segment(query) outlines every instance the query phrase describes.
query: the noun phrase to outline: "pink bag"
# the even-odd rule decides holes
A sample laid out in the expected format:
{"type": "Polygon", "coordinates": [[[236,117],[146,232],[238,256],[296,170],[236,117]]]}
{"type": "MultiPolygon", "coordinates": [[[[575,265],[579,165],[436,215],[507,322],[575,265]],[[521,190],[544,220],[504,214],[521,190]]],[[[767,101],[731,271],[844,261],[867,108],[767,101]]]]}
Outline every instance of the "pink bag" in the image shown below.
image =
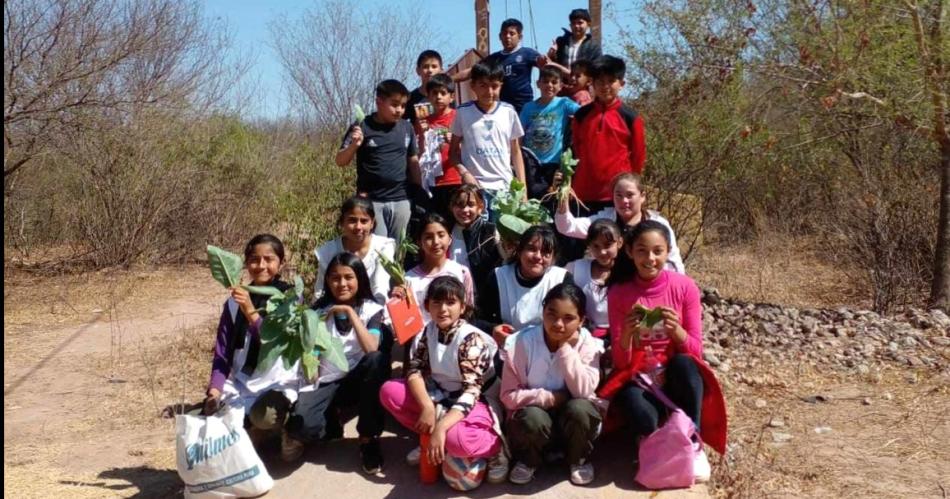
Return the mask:
{"type": "Polygon", "coordinates": [[[695,483],[694,461],[701,448],[697,431],[693,421],[679,408],[645,375],[640,374],[633,380],[636,384],[665,404],[671,411],[665,423],[650,435],[641,440],[639,448],[639,467],[635,479],[639,483],[649,489],[687,488],[695,483]]]}

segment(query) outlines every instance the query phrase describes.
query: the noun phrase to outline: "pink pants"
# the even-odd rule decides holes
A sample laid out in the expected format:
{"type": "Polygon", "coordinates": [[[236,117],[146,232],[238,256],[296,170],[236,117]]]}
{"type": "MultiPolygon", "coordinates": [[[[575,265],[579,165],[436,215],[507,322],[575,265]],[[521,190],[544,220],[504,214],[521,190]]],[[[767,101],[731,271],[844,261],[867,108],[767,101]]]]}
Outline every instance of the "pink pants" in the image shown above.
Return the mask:
{"type": "MultiPolygon", "coordinates": [[[[464,419],[452,426],[446,433],[445,451],[447,455],[465,458],[491,458],[500,451],[501,443],[493,428],[493,418],[487,405],[480,400],[464,419]]],[[[411,393],[405,380],[391,380],[384,383],[380,392],[380,400],[383,407],[393,415],[399,423],[412,430],[421,412],[421,408],[411,393]]]]}

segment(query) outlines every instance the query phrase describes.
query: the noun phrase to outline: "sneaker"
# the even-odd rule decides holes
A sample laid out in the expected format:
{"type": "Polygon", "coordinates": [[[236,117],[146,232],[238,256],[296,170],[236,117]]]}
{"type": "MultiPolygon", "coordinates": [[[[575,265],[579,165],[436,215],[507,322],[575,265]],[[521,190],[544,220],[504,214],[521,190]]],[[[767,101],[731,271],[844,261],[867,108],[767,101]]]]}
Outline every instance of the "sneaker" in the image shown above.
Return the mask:
{"type": "Polygon", "coordinates": [[[286,430],[284,430],[281,435],[281,459],[285,462],[291,463],[298,460],[303,455],[305,448],[304,444],[302,441],[292,438],[286,430]]]}
{"type": "Polygon", "coordinates": [[[378,438],[372,438],[369,442],[362,443],[359,445],[363,471],[367,474],[374,475],[382,472],[383,459],[378,438]]]}
{"type": "Polygon", "coordinates": [[[706,482],[710,479],[711,471],[711,467],[705,452],[701,446],[693,463],[695,480],[698,483],[706,482]]]}
{"type": "Polygon", "coordinates": [[[487,481],[494,484],[503,483],[508,475],[509,465],[508,459],[503,450],[502,450],[488,462],[487,481]]]}
{"type": "Polygon", "coordinates": [[[583,460],[578,464],[570,466],[570,481],[576,485],[586,485],[592,482],[594,478],[594,469],[592,463],[583,460]]]}
{"type": "Polygon", "coordinates": [[[415,467],[419,465],[421,458],[421,447],[417,446],[407,454],[405,458],[406,462],[409,466],[415,467]]]}
{"type": "Polygon", "coordinates": [[[516,484],[523,485],[532,481],[536,468],[532,468],[521,462],[518,462],[511,471],[509,478],[509,481],[516,484]]]}

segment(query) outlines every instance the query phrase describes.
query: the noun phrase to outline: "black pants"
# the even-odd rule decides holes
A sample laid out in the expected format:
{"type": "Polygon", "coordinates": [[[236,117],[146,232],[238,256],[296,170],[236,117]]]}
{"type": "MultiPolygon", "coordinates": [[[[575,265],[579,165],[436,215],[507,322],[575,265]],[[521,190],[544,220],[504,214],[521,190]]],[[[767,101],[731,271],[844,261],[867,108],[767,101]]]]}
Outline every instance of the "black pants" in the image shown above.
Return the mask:
{"type": "Polygon", "coordinates": [[[361,437],[377,437],[382,433],[384,422],[384,410],[379,400],[379,392],[382,385],[390,377],[391,371],[390,357],[388,353],[378,351],[367,353],[360,361],[344,378],[337,381],[320,385],[315,391],[300,393],[291,417],[287,424],[288,431],[296,438],[303,441],[312,441],[323,437],[328,426],[340,424],[337,418],[338,408],[358,406],[357,431],[361,437]]]}
{"type": "MultiPolygon", "coordinates": [[[[701,405],[703,394],[703,382],[695,361],[691,356],[684,354],[676,354],[668,363],[665,370],[665,382],[662,389],[669,399],[677,405],[699,428],[701,405]]],[[[611,404],[618,404],[627,423],[637,435],[645,436],[657,430],[660,420],[669,412],[664,404],[633,383],[627,385],[617,393],[611,404]]]]}

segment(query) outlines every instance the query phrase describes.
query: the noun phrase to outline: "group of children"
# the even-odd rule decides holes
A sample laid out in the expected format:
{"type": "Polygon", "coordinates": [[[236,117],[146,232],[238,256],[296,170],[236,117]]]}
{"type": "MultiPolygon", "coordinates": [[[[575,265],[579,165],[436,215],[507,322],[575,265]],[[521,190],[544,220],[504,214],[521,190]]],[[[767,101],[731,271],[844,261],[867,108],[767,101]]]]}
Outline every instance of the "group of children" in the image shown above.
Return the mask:
{"type": "MultiPolygon", "coordinates": [[[[435,465],[455,459],[474,466],[481,462],[489,482],[529,483],[554,450],[561,450],[570,467],[569,481],[581,486],[595,479],[590,454],[600,433],[622,426],[642,438],[657,429],[668,409],[631,380],[631,374],[663,366],[661,386],[698,427],[706,443],[722,452],[724,437],[721,431],[722,405],[709,395],[710,375],[702,357],[701,307],[697,285],[686,275],[670,224],[656,212],[645,210],[640,175],[644,158],[642,121],[619,102],[625,69],[620,59],[600,55],[586,33],[590,16],[582,8],[571,12],[572,30],[554,44],[548,58],[520,46],[521,23],[505,20],[500,37],[505,48],[467,71],[477,100],[452,109],[453,79],[441,72],[441,58],[433,50],[422,53],[416,68],[424,83],[411,97],[432,106],[413,106],[414,123],[401,119],[410,94],[400,82],[384,81],[377,88],[377,111],[347,132],[336,161],[343,166],[357,157],[357,195],[343,202],[338,220],[339,237],[319,247],[314,308],[325,314],[327,329],[342,342],[349,369],[343,372],[322,358],[316,380],[305,380],[300,371],[277,362],[268,373],[256,373],[264,298],[235,287],[222,314],[205,408],[210,415],[223,403],[245,410],[252,431],[280,433],[282,458],[295,461],[312,441],[342,438],[341,408],[356,407],[362,469],[377,474],[385,462],[379,442],[386,412],[406,428],[427,436],[427,445],[413,450],[406,459],[412,465],[423,456],[435,465]],[[554,207],[554,226],[536,225],[525,231],[511,251],[503,249],[490,213],[491,199],[514,178],[536,182],[532,196],[548,192],[557,184],[555,161],[570,146],[581,160],[573,184],[583,205],[564,200],[554,207]],[[425,326],[407,345],[401,378],[391,379],[393,332],[384,303],[412,292],[423,311],[425,326]],[[419,255],[406,265],[405,283],[395,286],[378,258],[395,258],[398,237],[411,225],[419,255]],[[531,65],[541,65],[540,99],[531,102],[517,81],[530,77],[531,65]],[[562,240],[585,240],[586,256],[572,260],[558,250],[562,240]],[[642,325],[643,308],[660,308],[663,319],[650,329],[642,325]],[[524,172],[522,145],[539,157],[539,171],[524,172]],[[596,100],[582,106],[574,100],[585,93],[589,76],[596,100]],[[574,86],[565,92],[561,81],[571,70],[574,86]],[[578,58],[596,52],[594,62],[578,58]]],[[[283,246],[275,236],[258,235],[247,244],[244,263],[253,284],[286,287],[278,275],[285,256],[283,246]]],[[[709,463],[701,449],[693,466],[696,479],[709,478],[709,463]]]]}

